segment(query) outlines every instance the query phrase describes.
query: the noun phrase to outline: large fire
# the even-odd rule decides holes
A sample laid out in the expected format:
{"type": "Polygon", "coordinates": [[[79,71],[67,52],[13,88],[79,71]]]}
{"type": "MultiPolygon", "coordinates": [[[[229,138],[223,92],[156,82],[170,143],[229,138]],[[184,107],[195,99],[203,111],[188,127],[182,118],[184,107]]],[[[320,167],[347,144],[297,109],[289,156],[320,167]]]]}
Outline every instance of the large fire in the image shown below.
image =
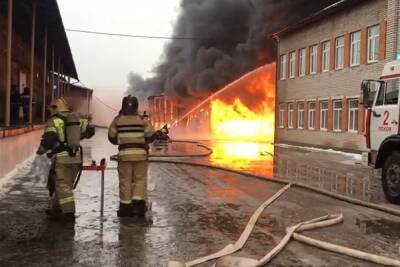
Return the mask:
{"type": "Polygon", "coordinates": [[[227,104],[219,100],[212,101],[211,106],[211,127],[213,135],[218,139],[229,140],[235,140],[268,141],[273,141],[274,137],[274,114],[269,113],[265,114],[258,114],[250,109],[242,103],[240,99],[236,98],[232,104],[227,104]]]}
{"type": "Polygon", "coordinates": [[[222,95],[211,101],[211,111],[210,122],[212,134],[215,139],[242,141],[252,141],[272,143],[274,140],[275,110],[275,65],[267,65],[245,76],[229,86],[226,91],[226,95],[222,95]]]}
{"type": "Polygon", "coordinates": [[[175,137],[181,135],[183,139],[187,138],[201,140],[209,140],[213,151],[210,160],[216,164],[250,171],[255,166],[262,167],[267,175],[272,176],[273,164],[275,121],[275,99],[276,77],[275,63],[257,69],[245,75],[209,97],[190,110],[174,123],[175,127],[174,131],[175,137]]]}
{"type": "Polygon", "coordinates": [[[213,143],[213,149],[214,153],[210,156],[212,161],[220,165],[227,166],[250,171],[261,166],[265,169],[264,173],[272,177],[273,173],[273,159],[274,147],[275,117],[275,98],[276,76],[275,65],[271,64],[260,68],[246,75],[220,91],[210,102],[210,123],[211,133],[214,140],[220,140],[213,143]]]}

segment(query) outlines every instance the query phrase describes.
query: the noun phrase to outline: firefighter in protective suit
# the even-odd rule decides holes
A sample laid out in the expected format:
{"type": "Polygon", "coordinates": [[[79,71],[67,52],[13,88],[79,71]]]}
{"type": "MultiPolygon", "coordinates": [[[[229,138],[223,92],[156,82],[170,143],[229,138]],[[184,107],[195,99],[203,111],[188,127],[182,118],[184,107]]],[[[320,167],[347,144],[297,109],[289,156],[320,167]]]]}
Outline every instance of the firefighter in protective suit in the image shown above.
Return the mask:
{"type": "Polygon", "coordinates": [[[122,108],[119,115],[113,120],[109,128],[108,137],[111,143],[119,146],[118,161],[118,165],[120,197],[120,205],[117,214],[120,217],[128,217],[135,216],[144,217],[147,210],[146,198],[147,186],[148,154],[148,144],[154,141],[156,134],[149,121],[138,113],[138,107],[139,103],[137,98],[129,95],[122,100],[122,108]]]}
{"type": "Polygon", "coordinates": [[[49,176],[48,187],[51,198],[51,208],[45,212],[52,218],[58,220],[73,220],[75,217],[75,206],[73,190],[77,183],[82,170],[82,149],[80,145],[80,141],[85,138],[91,138],[95,133],[94,127],[90,125],[88,119],[82,118],[79,114],[71,112],[67,101],[63,98],[58,98],[51,102],[49,108],[51,116],[47,123],[37,154],[42,155],[46,153],[52,160],[52,166],[49,176]]]}

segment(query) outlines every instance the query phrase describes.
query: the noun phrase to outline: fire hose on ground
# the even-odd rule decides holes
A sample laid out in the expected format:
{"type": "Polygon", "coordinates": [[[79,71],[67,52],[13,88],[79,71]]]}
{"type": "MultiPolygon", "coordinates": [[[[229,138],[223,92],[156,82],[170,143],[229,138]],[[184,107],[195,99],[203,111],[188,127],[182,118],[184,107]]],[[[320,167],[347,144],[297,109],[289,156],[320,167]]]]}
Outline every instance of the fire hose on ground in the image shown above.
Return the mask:
{"type": "Polygon", "coordinates": [[[186,263],[174,261],[168,262],[168,267],[189,267],[198,265],[212,260],[221,259],[212,266],[216,267],[218,263],[221,266],[251,267],[265,266],[268,263],[285,248],[292,238],[296,241],[332,252],[341,254],[362,260],[387,266],[400,266],[400,261],[394,259],[357,250],[315,239],[299,234],[299,232],[307,231],[336,225],[343,222],[343,214],[329,215],[303,222],[286,229],[286,234],[282,240],[266,255],[262,259],[258,260],[247,258],[227,257],[243,248],[253,230],[258,219],[263,211],[292,186],[288,184],[260,206],[253,214],[240,237],[234,244],[230,244],[218,252],[186,263]]]}
{"type": "MultiPolygon", "coordinates": [[[[343,215],[328,215],[323,217],[300,223],[287,229],[287,233],[280,243],[270,252],[259,261],[252,259],[230,257],[228,256],[243,248],[255,225],[259,217],[264,210],[290,188],[295,187],[353,204],[387,213],[396,216],[400,216],[400,210],[371,203],[323,190],[299,183],[289,183],[283,180],[260,176],[223,167],[208,164],[191,162],[185,162],[177,160],[164,160],[158,158],[176,158],[183,157],[187,158],[194,157],[205,157],[212,154],[212,149],[204,145],[197,142],[185,141],[178,141],[194,144],[207,150],[207,153],[191,154],[156,154],[150,155],[149,163],[175,164],[202,167],[217,170],[229,172],[257,179],[285,185],[285,187],[278,191],[275,195],[265,202],[256,210],[239,239],[234,245],[230,244],[220,251],[211,255],[186,263],[171,261],[168,263],[168,267],[194,266],[211,260],[220,259],[219,263],[223,264],[235,262],[237,263],[246,262],[245,265],[235,265],[238,266],[262,266],[266,264],[284,248],[292,238],[297,241],[305,244],[333,252],[387,266],[400,266],[400,261],[386,257],[365,252],[318,240],[300,234],[300,232],[335,225],[343,222],[343,215]]],[[[116,168],[105,168],[99,170],[102,171],[102,195],[104,195],[104,170],[115,170],[116,168]]],[[[102,196],[101,213],[103,217],[104,198],[102,196]]]]}

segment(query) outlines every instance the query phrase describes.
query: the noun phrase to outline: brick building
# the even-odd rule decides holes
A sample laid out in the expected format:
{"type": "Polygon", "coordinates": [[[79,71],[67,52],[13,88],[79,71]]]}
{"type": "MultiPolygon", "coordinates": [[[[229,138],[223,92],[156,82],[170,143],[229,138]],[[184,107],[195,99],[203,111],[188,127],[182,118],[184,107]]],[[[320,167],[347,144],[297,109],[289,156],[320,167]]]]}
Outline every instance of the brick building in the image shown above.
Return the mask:
{"type": "Polygon", "coordinates": [[[398,0],[341,0],[306,19],[273,35],[278,43],[278,65],[276,138],[278,142],[301,144],[312,146],[329,147],[352,150],[365,150],[364,131],[364,116],[365,112],[360,104],[360,84],[363,79],[378,79],[386,62],[394,60],[399,49],[399,11],[400,4],[398,0]]]}

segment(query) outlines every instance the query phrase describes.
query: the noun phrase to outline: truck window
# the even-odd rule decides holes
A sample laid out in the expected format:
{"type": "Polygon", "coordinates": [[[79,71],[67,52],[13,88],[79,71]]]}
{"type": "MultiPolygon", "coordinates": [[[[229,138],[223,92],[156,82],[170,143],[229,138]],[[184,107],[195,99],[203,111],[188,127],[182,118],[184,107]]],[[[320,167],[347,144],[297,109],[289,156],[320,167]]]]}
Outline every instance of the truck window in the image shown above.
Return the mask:
{"type": "Polygon", "coordinates": [[[379,93],[376,101],[375,106],[382,106],[384,104],[385,90],[385,86],[381,86],[379,89],[379,93]]]}
{"type": "Polygon", "coordinates": [[[400,81],[398,80],[387,81],[386,85],[385,102],[384,100],[385,105],[396,105],[398,104],[399,90],[400,81]]]}

